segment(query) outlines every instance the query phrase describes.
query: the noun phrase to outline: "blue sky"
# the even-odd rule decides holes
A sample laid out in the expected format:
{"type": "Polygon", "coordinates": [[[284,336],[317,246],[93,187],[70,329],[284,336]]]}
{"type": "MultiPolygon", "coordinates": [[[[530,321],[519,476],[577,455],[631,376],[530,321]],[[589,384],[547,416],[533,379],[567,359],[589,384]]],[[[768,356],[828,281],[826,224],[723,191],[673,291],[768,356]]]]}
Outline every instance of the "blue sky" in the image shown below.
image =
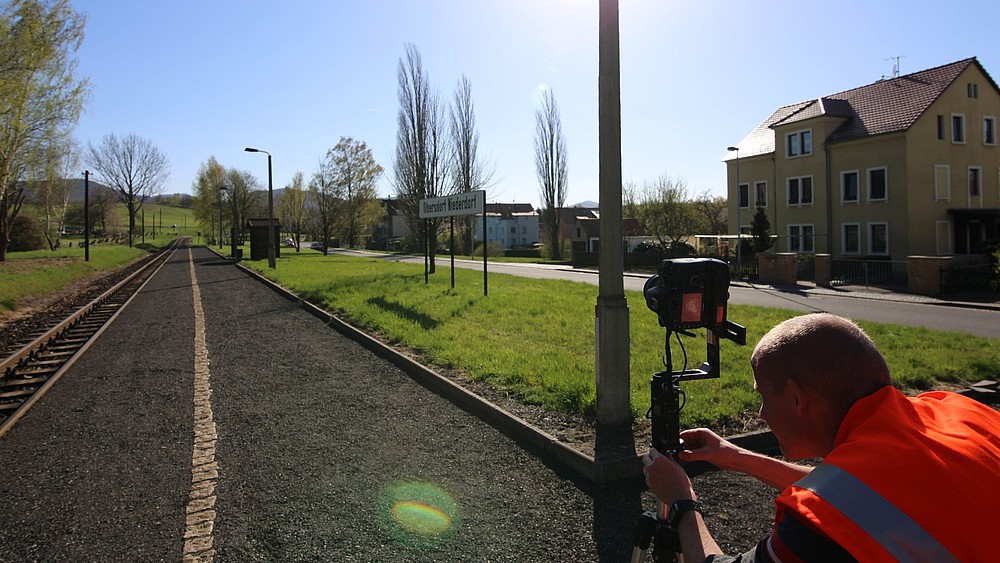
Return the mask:
{"type": "MultiPolygon", "coordinates": [[[[284,187],[298,170],[310,178],[322,157],[343,135],[365,141],[387,173],[380,183],[380,195],[391,194],[391,165],[395,147],[397,67],[407,42],[419,48],[433,89],[449,102],[463,73],[471,82],[482,156],[494,165],[497,182],[489,191],[490,201],[540,204],[533,160],[534,120],[543,87],[551,87],[559,107],[568,147],[568,203],[598,199],[598,0],[400,0],[178,1],[74,0],[74,7],[88,16],[86,38],[78,54],[80,72],[92,80],[92,97],[76,131],[81,144],[96,143],[107,133],[135,133],[151,140],[171,161],[171,174],[164,193],[190,192],[198,167],[213,155],[223,165],[253,172],[266,185],[266,157],[242,151],[248,145],[272,152],[275,188],[284,187]]],[[[664,175],[687,183],[690,194],[725,194],[724,148],[739,141],[777,107],[868,84],[890,75],[897,55],[902,75],[976,56],[992,76],[1000,78],[1000,45],[996,42],[1000,3],[989,1],[847,0],[839,3],[772,1],[765,2],[620,0],[623,177],[640,185],[664,175]]]]}

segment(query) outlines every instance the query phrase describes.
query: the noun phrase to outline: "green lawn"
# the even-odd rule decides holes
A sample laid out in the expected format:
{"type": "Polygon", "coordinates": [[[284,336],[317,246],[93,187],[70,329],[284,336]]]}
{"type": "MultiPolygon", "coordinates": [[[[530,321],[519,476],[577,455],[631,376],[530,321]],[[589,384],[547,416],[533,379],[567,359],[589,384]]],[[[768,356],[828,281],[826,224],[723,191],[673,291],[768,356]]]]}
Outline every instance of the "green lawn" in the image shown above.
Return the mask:
{"type": "MultiPolygon", "coordinates": [[[[439,262],[438,272],[425,285],[422,265],[404,264],[379,258],[360,258],[307,252],[283,252],[275,270],[268,270],[266,261],[243,262],[313,302],[328,308],[352,323],[418,352],[430,365],[461,370],[525,401],[556,410],[592,415],[595,409],[594,309],[598,288],[589,284],[489,274],[489,297],[483,297],[482,272],[457,268],[455,289],[450,288],[451,275],[445,259],[439,262]]],[[[905,389],[926,389],[940,382],[974,381],[1000,374],[1000,342],[992,339],[870,322],[859,322],[882,348],[892,368],[898,386],[905,389]]],[[[746,326],[748,346],[740,347],[729,341],[722,342],[721,379],[686,382],[687,403],[681,418],[685,426],[738,419],[759,407],[748,363],[753,344],[775,324],[798,313],[792,311],[735,305],[730,307],[730,319],[746,326]]],[[[663,367],[664,332],[638,292],[628,292],[631,346],[631,403],[634,416],[643,416],[649,407],[649,378],[663,367]]],[[[689,368],[699,365],[705,358],[704,331],[698,331],[698,339],[683,338],[689,368]]],[[[674,369],[680,369],[684,353],[676,341],[671,341],[674,369]]]]}
{"type": "Polygon", "coordinates": [[[126,245],[102,244],[91,246],[90,262],[85,261],[85,251],[77,242],[69,246],[73,239],[65,239],[64,243],[57,251],[8,252],[5,262],[0,262],[0,313],[16,310],[20,306],[38,296],[58,292],[75,282],[96,279],[110,271],[135,260],[146,254],[147,250],[138,247],[130,248],[126,245]]]}

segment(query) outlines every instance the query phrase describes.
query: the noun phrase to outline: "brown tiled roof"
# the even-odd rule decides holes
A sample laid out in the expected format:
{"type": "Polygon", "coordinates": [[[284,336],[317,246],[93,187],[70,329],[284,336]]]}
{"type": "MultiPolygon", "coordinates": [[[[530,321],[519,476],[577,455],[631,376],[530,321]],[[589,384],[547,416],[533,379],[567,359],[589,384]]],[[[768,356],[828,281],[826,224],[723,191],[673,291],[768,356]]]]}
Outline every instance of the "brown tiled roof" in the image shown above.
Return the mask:
{"type": "MultiPolygon", "coordinates": [[[[847,118],[824,142],[836,142],[889,133],[901,132],[909,129],[940,95],[971,65],[977,65],[996,90],[996,84],[975,58],[969,58],[954,63],[875,83],[816,99],[780,108],[738,144],[740,158],[772,153],[775,143],[773,130],[775,126],[825,115],[847,118]]],[[[724,160],[734,159],[736,155],[728,152],[724,160]]]]}

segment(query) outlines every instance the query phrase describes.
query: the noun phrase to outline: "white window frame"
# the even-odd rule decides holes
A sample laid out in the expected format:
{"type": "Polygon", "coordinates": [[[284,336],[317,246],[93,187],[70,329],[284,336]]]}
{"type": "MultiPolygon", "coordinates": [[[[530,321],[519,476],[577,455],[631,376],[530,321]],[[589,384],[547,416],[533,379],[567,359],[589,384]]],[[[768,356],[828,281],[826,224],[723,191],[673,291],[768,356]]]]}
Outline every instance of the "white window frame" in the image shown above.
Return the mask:
{"type": "Polygon", "coordinates": [[[983,193],[983,183],[982,168],[979,166],[968,166],[967,180],[968,194],[970,198],[981,198],[983,193]],[[975,172],[975,187],[973,184],[973,176],[975,172]],[[975,193],[973,193],[973,188],[975,188],[975,193]]]}
{"type": "Polygon", "coordinates": [[[889,185],[888,170],[887,166],[879,166],[866,169],[867,202],[887,202],[888,200],[889,185]],[[872,193],[872,184],[871,180],[873,171],[883,170],[884,174],[884,196],[880,198],[873,198],[872,193]]]}
{"type": "Polygon", "coordinates": [[[802,253],[815,253],[815,228],[813,224],[789,224],[787,227],[789,252],[802,253]],[[809,234],[803,232],[808,228],[809,234]]]}
{"type": "Polygon", "coordinates": [[[875,256],[888,256],[890,253],[890,238],[889,223],[885,221],[881,221],[879,222],[869,222],[866,229],[868,242],[868,255],[875,256]],[[873,246],[876,240],[873,229],[880,226],[884,227],[885,231],[885,250],[877,253],[873,246]]]}
{"type": "Polygon", "coordinates": [[[759,208],[767,208],[767,181],[755,181],[754,184],[754,190],[755,206],[759,208]],[[758,197],[763,193],[763,198],[758,197]],[[763,185],[763,191],[759,189],[763,185]]]}
{"type": "Polygon", "coordinates": [[[738,209],[750,209],[750,183],[738,183],[737,197],[738,209]],[[744,193],[746,197],[744,199],[744,193]]]}
{"type": "Polygon", "coordinates": [[[934,166],[935,194],[935,201],[951,201],[950,165],[946,164],[939,164],[934,166]],[[938,182],[943,176],[944,182],[938,182]]]}
{"type": "Polygon", "coordinates": [[[841,251],[843,255],[861,255],[862,241],[861,223],[843,223],[841,226],[841,234],[842,238],[841,245],[841,251]],[[856,230],[857,238],[857,248],[853,251],[847,248],[848,236],[847,230],[852,227],[856,230]]]}
{"type": "Polygon", "coordinates": [[[984,116],[983,121],[983,144],[989,146],[997,146],[997,128],[996,130],[997,121],[995,116],[984,116]],[[988,137],[988,133],[992,133],[992,141],[988,137]]]}
{"type": "Polygon", "coordinates": [[[795,158],[812,155],[812,129],[805,129],[785,134],[786,158],[795,158]],[[792,139],[795,139],[795,150],[793,151],[792,139]],[[808,151],[805,145],[808,138],[808,151]]]}
{"type": "Polygon", "coordinates": [[[815,186],[812,175],[807,175],[803,176],[791,177],[786,178],[786,206],[791,207],[800,207],[813,206],[815,201],[815,186]],[[808,178],[810,185],[809,196],[810,198],[808,202],[803,202],[803,192],[802,181],[808,178]],[[792,191],[792,182],[795,181],[797,186],[795,189],[798,200],[794,203],[790,202],[792,191]]]}
{"type": "Polygon", "coordinates": [[[861,199],[860,196],[861,191],[860,174],[858,170],[841,171],[841,204],[845,204],[850,203],[855,204],[859,204],[861,199]],[[845,179],[850,174],[854,174],[856,183],[855,187],[856,193],[854,199],[846,199],[846,184],[845,179]]]}
{"type": "Polygon", "coordinates": [[[951,139],[953,144],[966,144],[966,140],[967,136],[965,114],[957,113],[951,113],[951,139]],[[956,128],[956,118],[961,127],[956,128]]]}

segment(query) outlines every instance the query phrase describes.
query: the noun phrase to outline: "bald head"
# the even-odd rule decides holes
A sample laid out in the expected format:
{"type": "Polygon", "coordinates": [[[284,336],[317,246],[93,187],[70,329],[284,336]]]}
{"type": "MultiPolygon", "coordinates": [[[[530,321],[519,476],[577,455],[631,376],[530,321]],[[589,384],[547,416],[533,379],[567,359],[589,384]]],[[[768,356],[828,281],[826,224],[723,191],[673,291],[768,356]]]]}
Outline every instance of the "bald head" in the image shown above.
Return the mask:
{"type": "Polygon", "coordinates": [[[768,385],[778,390],[789,380],[793,380],[801,387],[825,399],[838,411],[844,414],[854,402],[891,383],[888,366],[872,340],[864,331],[850,320],[826,312],[795,317],[777,325],[760,340],[751,357],[751,365],[759,385],[768,385]]]}

